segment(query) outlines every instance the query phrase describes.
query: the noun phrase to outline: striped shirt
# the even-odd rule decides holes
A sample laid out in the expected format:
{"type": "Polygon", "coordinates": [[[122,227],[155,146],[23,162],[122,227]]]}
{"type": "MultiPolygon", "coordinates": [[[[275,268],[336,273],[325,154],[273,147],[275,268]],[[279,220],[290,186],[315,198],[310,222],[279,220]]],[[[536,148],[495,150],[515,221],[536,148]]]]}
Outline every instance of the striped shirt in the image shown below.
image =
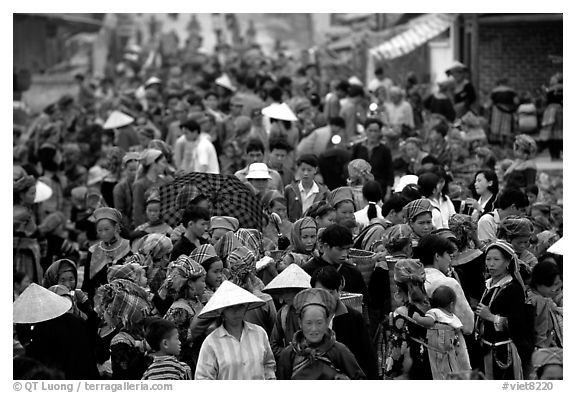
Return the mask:
{"type": "Polygon", "coordinates": [[[222,380],[251,380],[276,379],[275,374],[276,365],[266,332],[259,326],[245,321],[240,340],[229,334],[222,324],[210,334],[203,343],[200,352],[195,374],[195,379],[222,380]]]}
{"type": "Polygon", "coordinates": [[[189,366],[185,363],[178,361],[173,355],[164,355],[162,356],[155,356],[153,361],[143,375],[142,380],[192,380],[192,372],[189,366]]]}

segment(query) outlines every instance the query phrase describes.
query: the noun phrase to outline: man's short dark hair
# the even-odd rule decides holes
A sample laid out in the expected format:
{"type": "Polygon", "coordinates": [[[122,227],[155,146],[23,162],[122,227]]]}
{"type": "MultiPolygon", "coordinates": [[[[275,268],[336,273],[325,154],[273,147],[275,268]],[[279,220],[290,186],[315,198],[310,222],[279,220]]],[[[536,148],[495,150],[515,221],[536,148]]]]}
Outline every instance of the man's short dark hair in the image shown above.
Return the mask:
{"type": "Polygon", "coordinates": [[[342,80],[336,86],[336,90],[340,90],[346,93],[347,94],[349,90],[350,85],[348,81],[342,80]]]}
{"type": "Polygon", "coordinates": [[[348,95],[351,97],[360,97],[364,96],[364,89],[362,86],[356,85],[350,85],[348,92],[348,95]]]}
{"type": "Polygon", "coordinates": [[[338,224],[332,224],[325,228],[320,237],[321,242],[325,244],[330,247],[342,247],[351,246],[353,243],[352,232],[346,227],[342,225],[338,224]]]}
{"type": "Polygon", "coordinates": [[[425,236],[419,240],[417,249],[419,254],[415,257],[419,258],[421,263],[425,266],[433,265],[434,261],[435,254],[442,255],[446,252],[451,253],[455,251],[455,245],[449,240],[439,235],[435,234],[430,234],[425,236]]]}
{"type": "Polygon", "coordinates": [[[159,351],[161,344],[162,340],[168,339],[171,333],[177,328],[174,322],[161,318],[156,318],[150,322],[146,331],[145,337],[146,341],[153,351],[159,351]]]}
{"type": "Polygon", "coordinates": [[[343,277],[333,266],[324,266],[314,271],[311,277],[310,284],[313,289],[317,283],[319,283],[328,290],[339,290],[340,286],[341,286],[343,277]]]}
{"type": "Polygon", "coordinates": [[[341,128],[345,128],[346,126],[346,124],[345,119],[339,116],[337,116],[329,119],[328,123],[329,125],[333,125],[341,128]]]}
{"type": "Polygon", "coordinates": [[[192,132],[195,131],[201,132],[200,131],[200,126],[195,120],[191,119],[185,121],[180,124],[180,127],[184,128],[192,132]]]}
{"type": "Polygon", "coordinates": [[[529,203],[528,199],[524,192],[516,188],[508,188],[503,190],[501,194],[496,203],[498,208],[502,209],[506,209],[514,205],[519,209],[527,207],[529,203]]]}
{"type": "Polygon", "coordinates": [[[407,198],[400,194],[393,194],[383,203],[382,208],[382,214],[384,218],[392,211],[396,212],[400,212],[409,202],[407,198]]]}
{"type": "Polygon", "coordinates": [[[261,140],[257,139],[250,139],[247,144],[246,147],[246,154],[250,154],[249,153],[254,151],[258,151],[264,154],[265,150],[264,145],[261,140]]]}
{"type": "Polygon", "coordinates": [[[318,167],[318,159],[316,155],[312,154],[304,154],[298,158],[296,162],[296,166],[298,167],[303,163],[307,164],[313,167],[318,167]]]}
{"type": "Polygon", "coordinates": [[[366,129],[372,124],[377,124],[380,129],[383,127],[383,124],[381,120],[377,118],[371,117],[373,118],[369,118],[365,121],[364,128],[366,129]]]}
{"type": "Polygon", "coordinates": [[[182,224],[187,227],[190,221],[194,221],[203,220],[210,221],[210,212],[206,209],[196,205],[190,205],[192,206],[187,206],[183,214],[182,220],[182,224]]]}
{"type": "Polygon", "coordinates": [[[281,150],[286,150],[284,151],[289,152],[292,150],[292,146],[287,142],[286,138],[282,137],[275,137],[270,140],[269,144],[270,152],[271,152],[276,149],[281,150]]]}

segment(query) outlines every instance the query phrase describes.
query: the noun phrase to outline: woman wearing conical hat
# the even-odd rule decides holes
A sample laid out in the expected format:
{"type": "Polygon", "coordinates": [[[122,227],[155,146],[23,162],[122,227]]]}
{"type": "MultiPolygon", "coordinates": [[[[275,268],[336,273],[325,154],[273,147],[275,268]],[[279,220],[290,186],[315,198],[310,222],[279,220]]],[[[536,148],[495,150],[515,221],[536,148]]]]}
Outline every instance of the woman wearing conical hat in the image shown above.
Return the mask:
{"type": "Polygon", "coordinates": [[[204,380],[253,380],[276,379],[275,374],[276,365],[266,332],[258,325],[245,321],[246,311],[262,306],[265,302],[229,281],[224,281],[198,316],[202,318],[218,318],[218,326],[206,339],[202,345],[195,374],[195,379],[204,380]]]}
{"type": "Polygon", "coordinates": [[[276,315],[276,321],[270,337],[270,341],[272,349],[277,360],[280,353],[290,342],[295,333],[299,330],[298,321],[298,316],[293,305],[293,300],[297,293],[306,288],[310,288],[310,276],[301,267],[296,264],[291,264],[270,282],[262,291],[269,294],[283,303],[282,307],[278,311],[276,315]]]}

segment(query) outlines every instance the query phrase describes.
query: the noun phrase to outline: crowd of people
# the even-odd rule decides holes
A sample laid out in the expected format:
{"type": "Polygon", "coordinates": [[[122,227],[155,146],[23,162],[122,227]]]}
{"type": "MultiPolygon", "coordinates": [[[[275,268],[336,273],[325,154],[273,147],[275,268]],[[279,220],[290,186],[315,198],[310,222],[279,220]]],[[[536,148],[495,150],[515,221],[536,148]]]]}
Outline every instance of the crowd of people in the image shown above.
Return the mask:
{"type": "Polygon", "coordinates": [[[169,62],[160,68],[143,67],[145,55],[135,49],[102,80],[77,74],[78,95],[66,95],[35,116],[14,105],[23,121],[14,127],[13,185],[14,379],[23,379],[523,379],[562,379],[563,334],[562,255],[546,251],[563,236],[562,200],[540,190],[534,157],[547,146],[553,158],[560,158],[562,143],[562,75],[553,75],[540,117],[502,81],[492,93],[490,111],[481,110],[467,67],[457,61],[425,95],[412,74],[405,85],[386,77],[381,67],[366,87],[356,78],[327,80],[315,63],[295,67],[283,57],[269,58],[252,53],[225,59],[205,56],[199,61],[169,62]],[[166,222],[161,189],[191,171],[222,176],[223,182],[235,175],[261,203],[263,221],[257,227],[243,227],[238,217],[214,214],[215,195],[204,195],[192,183],[179,190],[176,226],[166,222]]]}

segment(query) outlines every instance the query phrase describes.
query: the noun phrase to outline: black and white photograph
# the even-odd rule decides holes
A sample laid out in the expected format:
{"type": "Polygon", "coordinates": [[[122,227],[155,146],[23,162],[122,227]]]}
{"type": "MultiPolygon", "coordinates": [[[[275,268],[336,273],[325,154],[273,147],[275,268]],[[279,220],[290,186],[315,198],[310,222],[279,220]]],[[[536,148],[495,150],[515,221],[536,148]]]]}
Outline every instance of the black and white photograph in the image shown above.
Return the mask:
{"type": "MultiPolygon", "coordinates": [[[[13,65],[13,376],[13,390],[33,392],[27,380],[85,381],[77,385],[51,382],[45,390],[90,391],[92,383],[123,383],[118,391],[145,390],[147,381],[208,380],[493,380],[498,390],[551,390],[563,388],[563,256],[568,247],[563,232],[563,13],[295,13],[12,13],[13,65]]],[[[382,4],[366,10],[387,10],[382,4]]]]}

